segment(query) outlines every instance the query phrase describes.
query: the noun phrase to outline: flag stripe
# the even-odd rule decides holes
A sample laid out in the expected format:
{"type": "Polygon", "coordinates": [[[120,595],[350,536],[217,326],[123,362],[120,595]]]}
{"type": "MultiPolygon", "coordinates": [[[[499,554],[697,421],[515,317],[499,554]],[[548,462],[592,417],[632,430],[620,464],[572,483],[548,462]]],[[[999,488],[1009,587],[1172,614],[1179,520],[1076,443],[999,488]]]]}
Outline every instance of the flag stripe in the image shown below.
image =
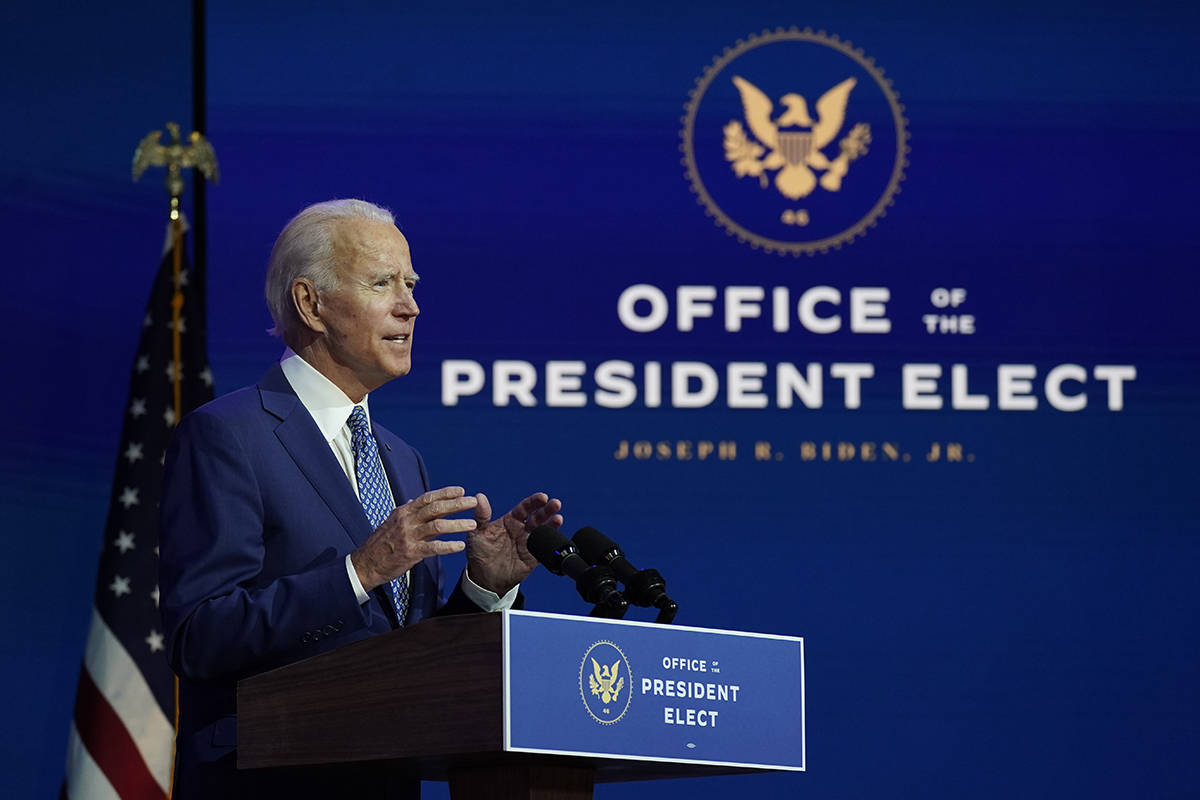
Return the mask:
{"type": "Polygon", "coordinates": [[[92,681],[86,669],[81,671],[77,698],[76,727],[83,745],[122,800],[154,800],[166,797],[166,790],[160,787],[137,752],[134,742],[114,711],[92,681]]]}
{"type": "Polygon", "coordinates": [[[85,667],[96,687],[119,719],[138,751],[147,768],[165,794],[169,788],[174,732],[173,724],[162,713],[139,668],[99,614],[94,610],[85,655],[85,667]]]}
{"type": "Polygon", "coordinates": [[[69,733],[67,765],[67,777],[62,796],[79,800],[120,800],[119,796],[108,779],[100,769],[84,746],[74,722],[69,733]]]}

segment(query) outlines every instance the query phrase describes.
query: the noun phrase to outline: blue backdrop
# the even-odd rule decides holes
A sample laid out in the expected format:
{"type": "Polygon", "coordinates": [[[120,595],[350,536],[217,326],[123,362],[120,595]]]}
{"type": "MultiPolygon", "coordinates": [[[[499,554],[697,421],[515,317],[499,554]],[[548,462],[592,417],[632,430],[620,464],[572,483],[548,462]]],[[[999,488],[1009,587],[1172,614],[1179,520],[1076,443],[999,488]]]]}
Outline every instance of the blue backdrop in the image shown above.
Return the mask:
{"type": "MultiPolygon", "coordinates": [[[[1200,72],[1195,65],[1197,11],[1170,3],[986,3],[947,11],[943,4],[851,2],[817,10],[784,3],[611,5],[358,3],[209,3],[209,130],[224,178],[210,193],[209,343],[218,392],[255,381],[279,352],[261,297],[262,269],[277,229],[307,202],[356,195],[390,206],[409,239],[422,281],[413,373],[372,396],[373,414],[422,450],[436,484],[460,483],[506,507],[534,489],[564,497],[569,531],[589,523],[622,542],[636,563],[664,571],[684,624],[806,636],[809,773],[600,788],[600,797],[749,792],[766,797],[1196,797],[1200,787],[1190,760],[1200,746],[1196,477],[1199,338],[1194,323],[1200,72]],[[732,75],[759,86],[779,119],[787,92],[802,95],[818,128],[829,113],[817,99],[844,77],[856,77],[841,125],[821,153],[833,161],[855,123],[870,125],[870,145],[849,163],[841,188],[785,196],[732,75]],[[778,400],[779,364],[822,375],[822,403],[778,400]],[[717,378],[713,399],[684,408],[671,375],[682,368],[717,378]],[[887,332],[852,323],[852,289],[887,289],[880,310],[887,332]],[[811,287],[832,287],[842,302],[815,304],[816,317],[840,316],[840,329],[820,334],[795,306],[811,287]],[[727,324],[728,286],[762,287],[761,315],[727,324]],[[712,316],[681,324],[679,287],[713,287],[712,316]],[[668,315],[649,331],[650,299],[619,313],[621,294],[643,283],[661,292],[668,315]],[[727,157],[732,121],[761,144],[756,166],[727,157]],[[535,379],[528,395],[494,396],[503,370],[535,379]],[[484,386],[449,403],[448,389],[478,371],[484,386]],[[838,364],[865,365],[857,404],[838,364]],[[762,379],[731,395],[729,367],[762,379]],[[776,288],[787,290],[786,332],[773,316],[776,288]],[[661,403],[654,396],[646,364],[661,365],[661,403]],[[601,369],[613,360],[630,364],[624,383],[601,369]],[[974,333],[938,333],[939,314],[974,333]],[[547,378],[560,360],[579,383],[547,378]],[[967,377],[955,402],[953,364],[967,377]]],[[[0,770],[30,797],[57,788],[132,350],[161,239],[162,196],[156,188],[126,185],[126,158],[139,138],[171,115],[187,123],[187,49],[147,33],[148,6],[125,17],[26,12],[27,43],[5,54],[5,92],[14,108],[3,154],[4,233],[16,249],[2,306],[10,328],[2,502],[11,555],[5,562],[0,668],[14,696],[0,770]],[[33,44],[51,38],[61,57],[45,64],[33,44]]],[[[585,611],[570,585],[540,572],[526,584],[531,609],[585,611]]],[[[156,9],[153,30],[187,26],[156,9]]]]}

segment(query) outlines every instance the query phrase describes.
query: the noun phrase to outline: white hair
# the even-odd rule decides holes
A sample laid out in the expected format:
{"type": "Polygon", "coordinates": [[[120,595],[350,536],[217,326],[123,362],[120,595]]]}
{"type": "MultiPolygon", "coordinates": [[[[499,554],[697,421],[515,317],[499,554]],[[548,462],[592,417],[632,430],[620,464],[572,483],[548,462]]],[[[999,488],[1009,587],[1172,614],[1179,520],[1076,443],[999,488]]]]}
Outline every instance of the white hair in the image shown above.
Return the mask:
{"type": "Polygon", "coordinates": [[[269,258],[265,284],[266,301],[275,324],[270,332],[291,343],[292,335],[302,324],[291,297],[292,286],[297,279],[306,278],[312,281],[318,291],[332,291],[338,287],[338,275],[333,237],[334,222],[349,219],[364,219],[394,224],[394,218],[388,210],[362,200],[352,199],[337,199],[308,206],[289,221],[278,236],[269,258]]]}

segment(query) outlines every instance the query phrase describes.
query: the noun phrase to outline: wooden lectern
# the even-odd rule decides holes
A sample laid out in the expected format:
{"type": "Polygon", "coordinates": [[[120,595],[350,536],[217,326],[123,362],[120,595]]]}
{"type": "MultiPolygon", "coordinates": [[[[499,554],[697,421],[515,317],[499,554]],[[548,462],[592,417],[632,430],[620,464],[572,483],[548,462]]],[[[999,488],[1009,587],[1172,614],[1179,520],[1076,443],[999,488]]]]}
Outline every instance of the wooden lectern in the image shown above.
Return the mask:
{"type": "Polygon", "coordinates": [[[595,756],[573,756],[505,751],[506,616],[500,612],[435,618],[240,681],[238,685],[238,768],[298,767],[310,771],[377,770],[411,779],[448,780],[454,800],[538,798],[591,798],[594,783],[768,771],[751,767],[595,756]],[[394,729],[394,738],[379,734],[394,729]]]}

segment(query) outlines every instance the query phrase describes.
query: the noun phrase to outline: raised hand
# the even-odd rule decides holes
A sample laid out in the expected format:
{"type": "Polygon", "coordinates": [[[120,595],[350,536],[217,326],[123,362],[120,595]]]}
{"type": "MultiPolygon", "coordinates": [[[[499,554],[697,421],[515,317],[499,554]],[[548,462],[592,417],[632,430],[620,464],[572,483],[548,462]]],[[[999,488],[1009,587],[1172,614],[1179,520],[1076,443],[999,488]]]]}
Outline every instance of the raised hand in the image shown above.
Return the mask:
{"type": "Polygon", "coordinates": [[[481,493],[475,496],[475,531],[468,535],[466,546],[469,577],[480,587],[503,595],[529,575],[537,565],[536,559],[529,553],[526,544],[530,531],[544,523],[559,527],[564,523],[560,513],[562,502],[543,493],[537,493],[526,498],[499,519],[492,520],[490,504],[486,496],[481,493]]]}
{"type": "Polygon", "coordinates": [[[478,496],[466,496],[463,487],[453,486],[430,491],[394,509],[389,516],[350,557],[364,590],[368,591],[403,574],[424,558],[461,552],[465,546],[464,542],[439,539],[443,535],[475,531],[477,524],[476,519],[445,519],[445,517],[475,508],[478,518],[478,496]]]}

